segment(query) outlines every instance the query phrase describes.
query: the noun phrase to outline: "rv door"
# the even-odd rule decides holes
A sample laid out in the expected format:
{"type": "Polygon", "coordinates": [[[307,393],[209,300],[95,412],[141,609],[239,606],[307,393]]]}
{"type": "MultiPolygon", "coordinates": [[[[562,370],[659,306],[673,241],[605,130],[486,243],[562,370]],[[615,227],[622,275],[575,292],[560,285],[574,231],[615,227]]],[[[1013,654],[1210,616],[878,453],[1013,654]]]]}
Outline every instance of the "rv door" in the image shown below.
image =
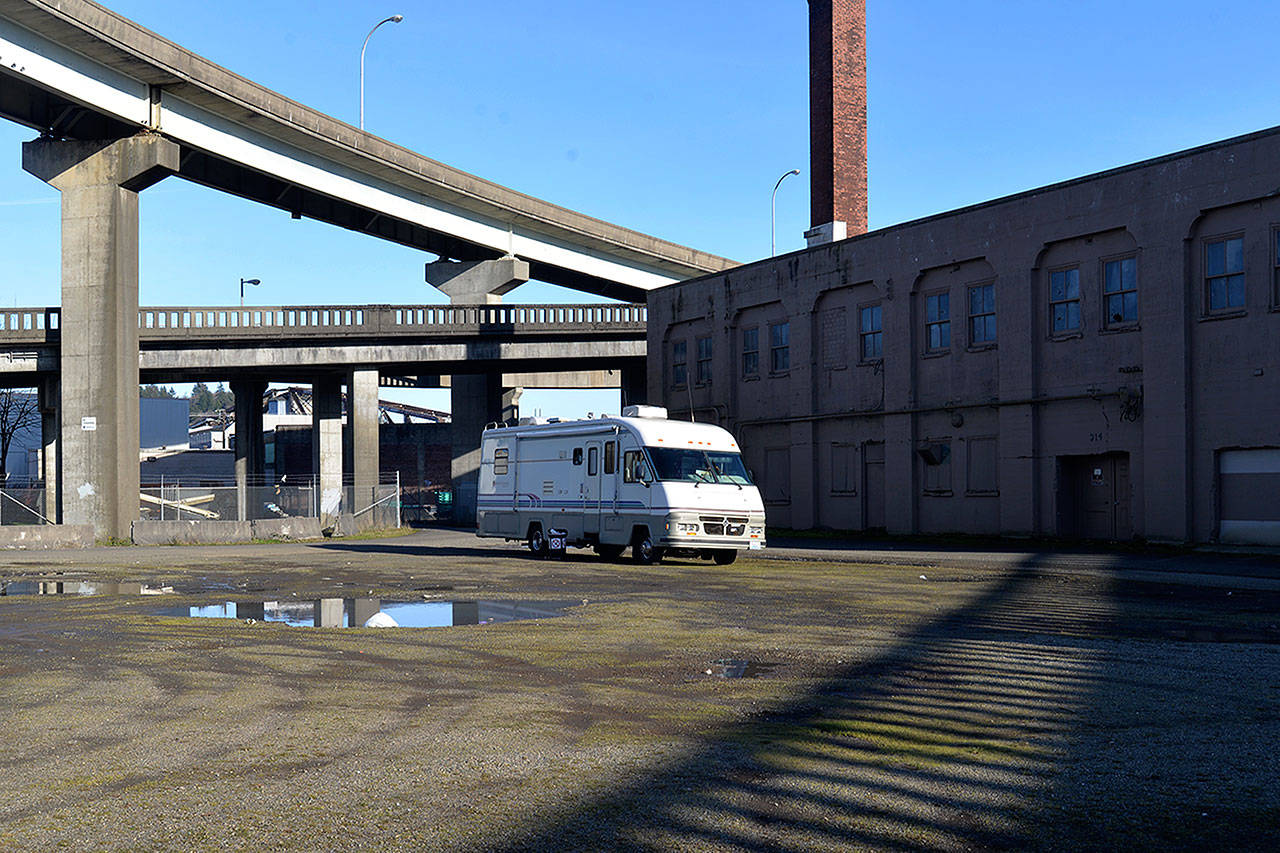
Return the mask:
{"type": "Polygon", "coordinates": [[[583,490],[583,510],[584,532],[598,534],[600,530],[601,478],[601,441],[588,441],[583,490]]]}

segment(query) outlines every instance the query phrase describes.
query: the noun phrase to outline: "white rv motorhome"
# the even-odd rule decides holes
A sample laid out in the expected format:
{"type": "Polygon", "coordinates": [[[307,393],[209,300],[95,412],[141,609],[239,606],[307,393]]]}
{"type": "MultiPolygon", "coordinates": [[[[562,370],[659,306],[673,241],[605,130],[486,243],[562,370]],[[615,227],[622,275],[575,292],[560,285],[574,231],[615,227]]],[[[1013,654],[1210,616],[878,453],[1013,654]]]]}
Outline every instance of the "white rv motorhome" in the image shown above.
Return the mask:
{"type": "Polygon", "coordinates": [[[483,432],[477,506],[477,535],[525,541],[536,556],[546,555],[550,529],[565,530],[568,544],[593,547],[605,558],[617,558],[629,546],[637,563],[655,563],[668,553],[689,553],[730,564],[741,550],[765,547],[765,518],[762,500],[742,461],[736,441],[728,431],[714,425],[668,420],[665,408],[630,405],[621,417],[607,416],[586,420],[547,423],[525,418],[518,427],[490,426],[483,432]]]}

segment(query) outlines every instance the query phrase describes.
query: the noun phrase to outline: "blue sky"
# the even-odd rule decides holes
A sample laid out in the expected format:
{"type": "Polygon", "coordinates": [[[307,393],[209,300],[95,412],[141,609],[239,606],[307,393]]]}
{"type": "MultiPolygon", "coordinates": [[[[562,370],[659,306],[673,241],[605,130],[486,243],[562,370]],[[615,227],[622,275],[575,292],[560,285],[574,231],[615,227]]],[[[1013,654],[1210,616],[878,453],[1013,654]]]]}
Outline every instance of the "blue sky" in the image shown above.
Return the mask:
{"type": "MultiPolygon", "coordinates": [[[[751,0],[622,4],[560,0],[478,3],[225,0],[217,4],[152,0],[111,0],[107,6],[193,51],[305,104],[357,123],[359,45],[374,22],[396,12],[406,19],[375,34],[367,54],[366,128],[437,160],[591,215],[736,259],[755,260],[769,251],[769,194],[779,174],[801,168],[778,192],[778,251],[800,249],[808,222],[807,3],[751,0]]],[[[1185,2],[955,2],[868,0],[870,224],[881,227],[1280,123],[1280,95],[1273,66],[1280,7],[1274,0],[1223,5],[1185,2]]],[[[174,179],[144,192],[140,298],[144,304],[234,304],[240,276],[264,281],[248,298],[258,304],[441,301],[423,281],[424,254],[274,211],[174,179]]],[[[19,145],[32,131],[3,122],[0,149],[9,151],[8,166],[0,169],[0,242],[5,260],[0,298],[6,306],[58,303],[57,193],[20,170],[19,145]]],[[[522,408],[567,416],[617,407],[614,395],[528,393],[522,408]]],[[[532,283],[507,297],[524,302],[584,297],[532,283]]],[[[447,408],[447,395],[421,397],[426,404],[447,408]]]]}

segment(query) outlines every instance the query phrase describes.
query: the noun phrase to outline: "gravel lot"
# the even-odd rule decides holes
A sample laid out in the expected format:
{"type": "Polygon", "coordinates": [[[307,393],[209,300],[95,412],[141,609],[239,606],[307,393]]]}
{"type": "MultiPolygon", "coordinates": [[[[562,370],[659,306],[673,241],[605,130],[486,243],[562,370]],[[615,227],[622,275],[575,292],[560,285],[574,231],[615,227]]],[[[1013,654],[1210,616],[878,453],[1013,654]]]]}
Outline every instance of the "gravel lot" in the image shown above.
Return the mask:
{"type": "Polygon", "coordinates": [[[1196,554],[880,549],[827,540],[803,541],[725,566],[681,559],[646,568],[574,551],[566,561],[533,561],[517,549],[441,528],[396,538],[307,544],[104,549],[0,554],[2,580],[133,581],[174,588],[164,595],[0,595],[0,849],[669,850],[1280,849],[1280,564],[1275,559],[1196,554]],[[227,601],[291,600],[367,596],[399,600],[526,600],[576,602],[560,618],[451,628],[333,629],[160,615],[163,608],[227,601]],[[720,678],[725,659],[750,661],[749,678],[720,678]]]}

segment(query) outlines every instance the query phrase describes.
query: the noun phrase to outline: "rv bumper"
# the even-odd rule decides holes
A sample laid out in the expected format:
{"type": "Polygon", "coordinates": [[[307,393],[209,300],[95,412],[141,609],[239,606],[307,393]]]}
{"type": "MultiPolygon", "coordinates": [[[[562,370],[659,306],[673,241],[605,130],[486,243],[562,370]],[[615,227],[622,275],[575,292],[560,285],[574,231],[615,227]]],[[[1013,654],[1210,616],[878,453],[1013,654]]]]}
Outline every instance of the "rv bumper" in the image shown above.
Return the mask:
{"type": "Polygon", "coordinates": [[[735,549],[748,550],[762,549],[765,545],[765,527],[763,517],[749,517],[693,515],[673,515],[668,517],[664,534],[659,539],[658,545],[668,548],[699,550],[735,549]]]}

